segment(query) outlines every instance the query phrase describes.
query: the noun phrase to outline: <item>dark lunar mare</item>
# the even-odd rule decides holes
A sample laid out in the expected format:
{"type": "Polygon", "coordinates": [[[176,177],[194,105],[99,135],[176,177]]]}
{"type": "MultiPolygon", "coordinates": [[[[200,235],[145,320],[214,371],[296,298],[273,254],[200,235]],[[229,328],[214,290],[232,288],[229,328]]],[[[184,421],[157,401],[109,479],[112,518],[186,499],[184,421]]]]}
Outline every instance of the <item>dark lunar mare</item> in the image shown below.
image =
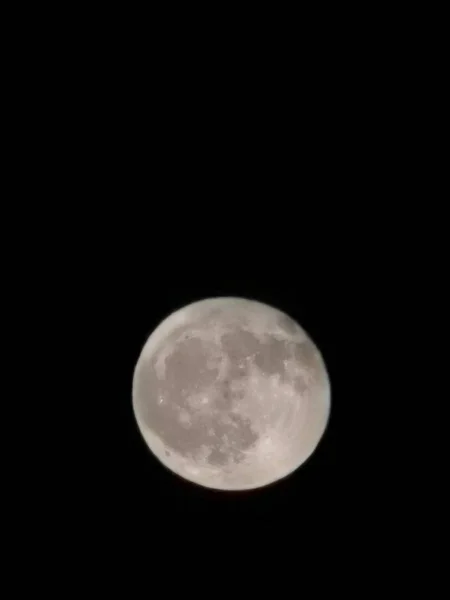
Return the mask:
{"type": "MultiPolygon", "coordinates": [[[[155,359],[151,359],[142,364],[137,376],[136,393],[140,415],[145,425],[157,435],[166,446],[184,456],[197,454],[203,445],[212,448],[208,461],[213,465],[223,465],[230,459],[238,462],[245,457],[242,451],[252,446],[258,440],[258,435],[254,432],[248,419],[238,415],[233,415],[235,427],[222,422],[211,414],[200,417],[190,408],[186,401],[189,394],[198,393],[214,383],[218,375],[218,369],[207,369],[207,360],[210,355],[207,345],[196,337],[178,344],[173,352],[166,360],[166,371],[164,379],[159,379],[155,369],[155,359]],[[191,417],[191,423],[188,427],[181,423],[178,417],[181,409],[188,411],[191,417]],[[165,398],[162,404],[158,403],[158,396],[165,398]],[[223,436],[228,436],[228,442],[224,442],[223,436]]],[[[230,389],[226,381],[220,389],[219,404],[226,415],[231,407],[230,389]]]]}

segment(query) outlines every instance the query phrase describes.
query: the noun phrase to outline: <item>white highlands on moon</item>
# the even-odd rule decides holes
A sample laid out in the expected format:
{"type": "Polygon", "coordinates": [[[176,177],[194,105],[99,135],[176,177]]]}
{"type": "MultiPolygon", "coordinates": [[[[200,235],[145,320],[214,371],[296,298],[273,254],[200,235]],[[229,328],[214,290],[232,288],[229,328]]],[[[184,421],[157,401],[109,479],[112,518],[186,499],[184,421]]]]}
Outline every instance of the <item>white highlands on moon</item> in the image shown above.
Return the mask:
{"type": "Polygon", "coordinates": [[[293,473],[313,452],[325,431],[330,411],[330,385],[324,362],[317,348],[304,330],[287,315],[268,305],[240,298],[213,298],[191,304],[168,316],[149,337],[138,360],[133,377],[133,409],[141,433],[151,451],[167,468],[187,480],[206,487],[225,490],[242,490],[265,486],[293,473]]]}

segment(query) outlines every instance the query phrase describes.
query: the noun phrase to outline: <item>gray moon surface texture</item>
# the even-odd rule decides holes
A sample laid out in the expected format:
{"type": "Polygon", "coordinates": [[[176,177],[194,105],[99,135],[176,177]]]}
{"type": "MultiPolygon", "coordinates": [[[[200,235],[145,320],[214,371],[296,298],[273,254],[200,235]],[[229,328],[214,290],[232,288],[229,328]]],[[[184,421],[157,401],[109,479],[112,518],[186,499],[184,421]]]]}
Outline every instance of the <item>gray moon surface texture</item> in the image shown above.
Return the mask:
{"type": "Polygon", "coordinates": [[[301,326],[287,315],[273,307],[249,299],[220,297],[195,302],[169,315],[152,333],[143,347],[134,371],[132,393],[133,410],[140,431],[148,447],[160,462],[178,476],[201,486],[222,490],[242,490],[263,487],[285,477],[302,465],[315,450],[326,429],[330,411],[330,384],[324,361],[317,347],[301,326]]]}

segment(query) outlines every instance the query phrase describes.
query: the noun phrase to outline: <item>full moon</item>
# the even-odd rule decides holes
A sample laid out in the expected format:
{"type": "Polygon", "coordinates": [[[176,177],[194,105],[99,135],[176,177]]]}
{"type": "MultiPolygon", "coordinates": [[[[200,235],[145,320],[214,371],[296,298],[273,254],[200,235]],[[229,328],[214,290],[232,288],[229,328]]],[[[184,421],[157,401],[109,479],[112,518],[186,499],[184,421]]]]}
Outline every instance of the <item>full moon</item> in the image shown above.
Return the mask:
{"type": "Polygon", "coordinates": [[[148,447],[159,461],[176,475],[201,486],[223,490],[242,490],[263,487],[287,476],[303,464],[314,451],[325,431],[330,411],[330,384],[324,361],[316,345],[299,324],[282,311],[257,301],[240,298],[211,298],[191,304],[173,313],[160,323],[145,343],[134,370],[132,393],[133,411],[140,431],[148,447]]]}

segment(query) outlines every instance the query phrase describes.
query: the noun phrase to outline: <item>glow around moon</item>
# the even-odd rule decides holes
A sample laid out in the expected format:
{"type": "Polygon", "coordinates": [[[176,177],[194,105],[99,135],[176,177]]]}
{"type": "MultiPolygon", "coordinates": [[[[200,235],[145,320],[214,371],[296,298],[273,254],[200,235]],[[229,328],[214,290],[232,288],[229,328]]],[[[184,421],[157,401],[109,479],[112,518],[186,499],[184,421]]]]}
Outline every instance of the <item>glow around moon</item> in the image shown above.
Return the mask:
{"type": "Polygon", "coordinates": [[[206,487],[227,490],[241,490],[262,487],[278,480],[293,472],[312,454],[326,429],[330,408],[330,385],[324,362],[314,343],[302,328],[287,315],[268,305],[240,298],[213,298],[191,304],[168,316],[149,337],[138,360],[133,377],[133,410],[141,433],[151,451],[171,471],[187,480],[206,487]]]}

